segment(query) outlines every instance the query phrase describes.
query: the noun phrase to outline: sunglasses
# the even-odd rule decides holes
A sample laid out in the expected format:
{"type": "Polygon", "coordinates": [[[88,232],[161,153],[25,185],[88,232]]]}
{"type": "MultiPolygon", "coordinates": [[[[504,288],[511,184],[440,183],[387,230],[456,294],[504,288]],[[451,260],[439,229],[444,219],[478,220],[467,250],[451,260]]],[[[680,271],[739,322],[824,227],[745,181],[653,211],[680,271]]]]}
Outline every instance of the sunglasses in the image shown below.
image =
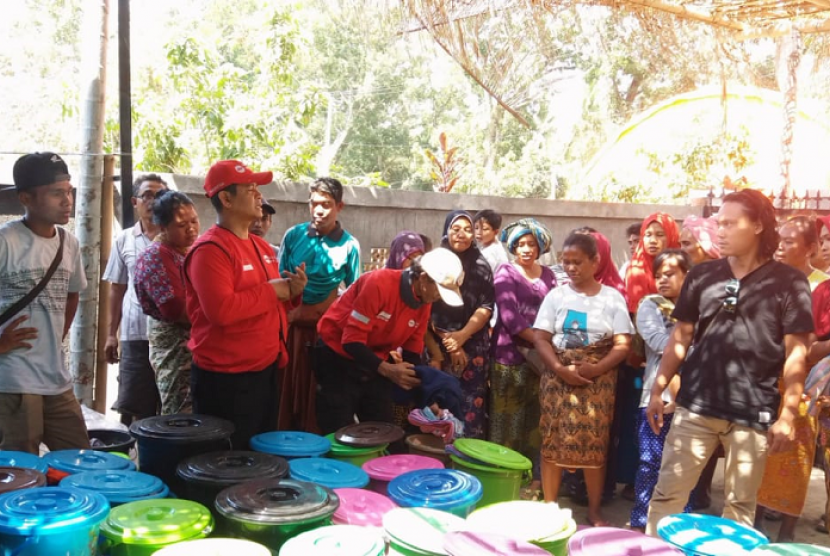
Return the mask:
{"type": "Polygon", "coordinates": [[[734,314],[737,309],[739,292],[740,290],[740,283],[738,279],[732,278],[727,281],[725,288],[726,297],[723,302],[723,308],[726,312],[734,314]]]}

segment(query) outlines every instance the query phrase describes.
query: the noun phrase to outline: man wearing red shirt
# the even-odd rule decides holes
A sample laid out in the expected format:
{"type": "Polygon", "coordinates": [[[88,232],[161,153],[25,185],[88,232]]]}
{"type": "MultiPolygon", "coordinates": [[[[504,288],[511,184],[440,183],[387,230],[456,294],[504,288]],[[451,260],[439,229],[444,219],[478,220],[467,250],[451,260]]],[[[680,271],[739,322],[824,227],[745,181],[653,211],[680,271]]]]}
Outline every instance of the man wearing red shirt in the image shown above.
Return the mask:
{"type": "Polygon", "coordinates": [[[419,384],[414,368],[420,362],[432,303],[441,298],[449,305],[458,306],[462,304],[459,287],[463,280],[462,265],[457,256],[449,250],[441,248],[427,253],[405,270],[379,269],[362,276],[338,299],[329,308],[318,323],[319,338],[314,355],[314,367],[318,384],[316,409],[318,425],[325,435],[353,422],[354,414],[362,421],[392,421],[391,387],[393,383],[408,391],[419,384]],[[403,362],[394,363],[389,355],[401,347],[403,362]]]}
{"type": "Polygon", "coordinates": [[[219,161],[210,168],[204,184],[205,191],[217,213],[217,224],[196,240],[184,263],[187,314],[192,324],[188,346],[193,355],[191,382],[194,412],[228,419],[234,423],[235,431],[232,440],[234,449],[247,449],[250,437],[273,428],[273,405],[278,399],[278,371],[288,362],[284,339],[287,327],[286,309],[296,305],[307,281],[303,265],[281,277],[274,251],[266,241],[248,232],[251,223],[262,216],[260,186],[272,182],[272,172],[254,173],[238,160],[219,161]]]}

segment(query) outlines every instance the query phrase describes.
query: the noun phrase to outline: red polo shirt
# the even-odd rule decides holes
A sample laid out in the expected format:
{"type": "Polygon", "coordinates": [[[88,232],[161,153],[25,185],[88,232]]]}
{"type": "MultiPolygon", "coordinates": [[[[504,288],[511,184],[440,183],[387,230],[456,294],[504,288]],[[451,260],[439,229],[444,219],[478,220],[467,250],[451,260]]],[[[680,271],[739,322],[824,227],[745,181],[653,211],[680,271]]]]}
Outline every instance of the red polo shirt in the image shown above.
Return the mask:
{"type": "Polygon", "coordinates": [[[431,304],[421,304],[415,299],[408,271],[380,269],[363,275],[339,298],[331,305],[318,323],[318,334],[325,344],[342,356],[352,359],[343,349],[343,345],[355,342],[365,344],[380,360],[386,360],[390,352],[399,348],[419,354],[424,348],[424,337],[430,317],[431,304]]]}
{"type": "Polygon", "coordinates": [[[287,336],[286,306],[292,308],[294,303],[279,301],[273,287],[268,281],[280,277],[278,264],[272,247],[264,240],[251,234],[245,241],[224,228],[214,225],[194,243],[183,267],[186,296],[186,310],[192,325],[188,346],[197,365],[211,371],[232,373],[262,370],[276,361],[281,368],[289,361],[283,339],[287,336]]]}

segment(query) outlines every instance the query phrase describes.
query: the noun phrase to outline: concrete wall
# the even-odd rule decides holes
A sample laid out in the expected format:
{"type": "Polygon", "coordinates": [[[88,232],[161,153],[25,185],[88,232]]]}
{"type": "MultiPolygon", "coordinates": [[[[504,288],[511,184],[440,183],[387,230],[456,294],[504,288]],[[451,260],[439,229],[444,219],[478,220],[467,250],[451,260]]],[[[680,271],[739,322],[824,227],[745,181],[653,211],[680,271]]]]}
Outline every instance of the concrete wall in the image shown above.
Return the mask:
{"type": "MultiPolygon", "coordinates": [[[[340,217],[342,225],[360,241],[363,261],[368,263],[371,248],[386,247],[400,230],[409,229],[429,236],[438,245],[446,214],[453,209],[465,209],[473,213],[489,207],[502,213],[505,224],[522,217],[532,216],[549,226],[554,236],[554,245],[558,250],[568,232],[576,227],[591,226],[606,235],[611,240],[615,261],[625,261],[627,248],[624,228],[657,211],[667,212],[679,220],[691,215],[701,215],[703,206],[655,205],[561,201],[544,199],[519,199],[472,195],[392,190],[381,188],[347,187],[344,193],[345,208],[340,217]]],[[[260,189],[276,210],[268,240],[277,245],[288,228],[309,218],[307,185],[288,182],[268,184],[260,189]]],[[[171,187],[187,193],[196,204],[204,230],[215,221],[215,213],[204,194],[202,177],[194,176],[170,175],[165,177],[171,187]]]]}

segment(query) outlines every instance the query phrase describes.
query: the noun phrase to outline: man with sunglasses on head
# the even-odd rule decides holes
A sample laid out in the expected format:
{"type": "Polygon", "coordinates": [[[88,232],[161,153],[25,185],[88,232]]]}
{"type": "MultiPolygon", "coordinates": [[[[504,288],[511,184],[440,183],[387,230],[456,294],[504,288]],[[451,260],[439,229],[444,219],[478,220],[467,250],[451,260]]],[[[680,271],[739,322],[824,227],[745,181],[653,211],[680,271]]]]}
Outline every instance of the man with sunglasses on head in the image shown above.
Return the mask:
{"type": "Polygon", "coordinates": [[[133,421],[158,414],[160,400],[153,369],[149,359],[149,344],[147,328],[147,319],[137,299],[134,286],[135,266],[139,256],[154,240],[160,230],[153,221],[152,210],[155,197],[168,190],[166,182],[157,174],[147,174],[137,177],[133,184],[132,204],[138,219],[135,225],[122,231],[116,236],[104,274],[102,279],[111,283],[109,301],[109,322],[105,352],[108,364],[119,363],[118,384],[118,396],[112,408],[120,413],[122,423],[128,425],[133,421]]]}
{"type": "Polygon", "coordinates": [[[758,191],[747,189],[727,195],[718,215],[718,241],[722,258],[699,264],[689,272],[672,316],[678,321],[666,346],[647,410],[648,422],[657,435],[662,426],[665,409],[661,396],[679,372],[681,377],[674,418],[665,444],[659,480],[652,497],[646,532],[655,537],[658,523],[665,516],[681,512],[703,469],[720,443],[726,451],[724,516],[752,528],[755,513],[757,492],[763,477],[767,454],[786,450],[794,439],[793,419],[797,414],[807,369],[806,357],[809,338],[813,330],[810,287],[804,273],[771,259],[779,244],[774,208],[768,198],[758,191]]]}

